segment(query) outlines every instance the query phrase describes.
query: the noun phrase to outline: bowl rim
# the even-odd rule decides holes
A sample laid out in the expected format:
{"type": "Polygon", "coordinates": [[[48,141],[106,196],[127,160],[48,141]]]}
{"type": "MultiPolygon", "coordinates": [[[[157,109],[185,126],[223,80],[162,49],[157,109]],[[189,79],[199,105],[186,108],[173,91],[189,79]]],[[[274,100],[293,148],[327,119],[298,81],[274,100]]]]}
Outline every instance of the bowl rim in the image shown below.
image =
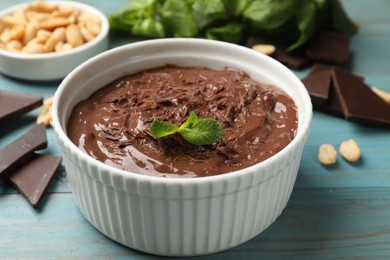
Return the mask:
{"type": "Polygon", "coordinates": [[[90,165],[98,166],[100,170],[107,172],[113,177],[121,176],[125,179],[135,179],[139,181],[144,181],[152,183],[163,183],[166,185],[185,185],[218,182],[222,180],[229,180],[238,178],[262,168],[268,164],[273,165],[287,153],[291,153],[296,147],[305,143],[309,134],[312,118],[312,106],[310,97],[306,89],[301,81],[294,73],[281,63],[270,57],[239,45],[220,41],[206,39],[192,38],[168,38],[164,39],[155,39],[126,44],[106,51],[86,61],[74,69],[60,84],[54,96],[52,111],[53,127],[56,133],[58,139],[65,147],[69,147],[71,151],[76,153],[77,157],[85,161],[90,165]],[[151,176],[119,169],[104,163],[92,157],[77,147],[68,137],[60,122],[58,117],[59,109],[58,105],[61,96],[73,75],[80,73],[94,63],[112,54],[125,50],[126,48],[135,49],[141,46],[149,45],[170,43],[181,44],[187,44],[191,42],[201,44],[219,45],[226,48],[234,48],[239,51],[258,56],[280,69],[282,73],[289,77],[293,82],[294,85],[299,85],[303,99],[302,106],[305,107],[305,113],[302,113],[303,118],[297,118],[302,121],[301,126],[297,131],[295,138],[285,147],[280,151],[266,160],[240,170],[227,173],[204,177],[188,178],[166,178],[155,176],[151,176]]]}
{"type": "MultiPolygon", "coordinates": [[[[91,41],[87,42],[82,45],[67,51],[61,52],[39,53],[34,54],[22,53],[13,52],[6,50],[0,48],[0,55],[10,58],[24,60],[40,60],[53,59],[63,57],[69,55],[77,54],[93,46],[97,43],[103,40],[108,35],[109,29],[109,25],[108,18],[104,15],[102,11],[90,5],[80,2],[72,1],[68,1],[54,0],[46,3],[57,5],[62,5],[74,7],[78,9],[93,13],[99,17],[101,21],[101,30],[99,34],[93,39],[91,41]]],[[[30,1],[10,6],[4,9],[0,10],[0,18],[18,9],[26,7],[26,6],[34,3],[37,1],[30,1]]]]}

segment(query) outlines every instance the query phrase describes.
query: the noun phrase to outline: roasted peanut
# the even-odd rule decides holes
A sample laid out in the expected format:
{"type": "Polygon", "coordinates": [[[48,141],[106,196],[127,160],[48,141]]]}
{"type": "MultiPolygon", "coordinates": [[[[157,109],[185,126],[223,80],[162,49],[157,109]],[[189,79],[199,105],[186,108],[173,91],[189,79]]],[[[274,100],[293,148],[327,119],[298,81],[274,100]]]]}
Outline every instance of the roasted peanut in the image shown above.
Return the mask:
{"type": "Polygon", "coordinates": [[[21,25],[16,25],[15,27],[14,25],[10,32],[10,36],[11,40],[20,40],[24,37],[25,31],[25,26],[21,25]]]}
{"type": "Polygon", "coordinates": [[[336,163],[337,159],[337,152],[334,147],[330,144],[324,144],[320,146],[319,151],[318,158],[321,163],[325,165],[330,165],[336,163]]]}
{"type": "Polygon", "coordinates": [[[14,40],[9,42],[8,42],[6,46],[6,48],[12,51],[20,51],[23,47],[22,43],[20,41],[14,40]]]}
{"type": "Polygon", "coordinates": [[[78,26],[73,24],[70,25],[66,27],[66,41],[74,47],[77,47],[83,44],[84,42],[84,41],[78,26]]]}
{"type": "Polygon", "coordinates": [[[73,46],[68,43],[58,42],[55,47],[55,51],[57,52],[61,52],[66,51],[73,49],[73,46]]]}
{"type": "Polygon", "coordinates": [[[55,18],[50,18],[42,21],[40,24],[40,28],[49,30],[53,30],[59,27],[64,27],[69,25],[70,23],[69,19],[60,17],[53,17],[55,18]]]}
{"type": "Polygon", "coordinates": [[[388,93],[375,87],[371,87],[372,91],[380,97],[389,104],[390,104],[390,93],[388,93]]]}
{"type": "Polygon", "coordinates": [[[350,162],[354,162],[360,159],[361,155],[361,151],[357,143],[352,139],[351,139],[341,143],[339,150],[341,155],[348,161],[350,162]]]}
{"type": "Polygon", "coordinates": [[[266,55],[271,56],[275,53],[276,47],[274,45],[268,44],[258,44],[253,46],[252,45],[252,49],[257,52],[262,53],[266,55]]]}
{"type": "Polygon", "coordinates": [[[21,19],[20,18],[9,15],[2,17],[2,22],[8,26],[21,25],[26,25],[26,21],[21,19]]]}
{"type": "Polygon", "coordinates": [[[28,5],[24,8],[19,9],[10,14],[0,18],[0,39],[1,47],[10,51],[20,51],[26,53],[35,53],[61,51],[70,50],[94,39],[101,32],[101,23],[100,18],[88,12],[79,10],[73,7],[64,5],[49,4],[42,0],[37,0],[36,2],[28,5]],[[18,44],[15,41],[21,42],[22,47],[18,44]]]}
{"type": "Polygon", "coordinates": [[[40,37],[44,37],[49,38],[51,34],[51,31],[49,31],[44,29],[40,29],[37,31],[37,35],[35,36],[40,37]]]}
{"type": "Polygon", "coordinates": [[[53,101],[53,97],[50,97],[50,98],[44,101],[41,112],[37,118],[37,124],[43,123],[44,124],[47,126],[52,125],[51,113],[52,109],[51,109],[53,101]]]}
{"type": "Polygon", "coordinates": [[[29,42],[21,51],[24,53],[35,54],[40,53],[44,53],[44,48],[43,44],[38,43],[34,42],[29,42]]]}
{"type": "Polygon", "coordinates": [[[56,29],[55,29],[46,42],[44,46],[44,52],[51,52],[55,50],[55,46],[57,42],[63,42],[65,39],[65,28],[61,27],[60,27],[56,29]]]}
{"type": "Polygon", "coordinates": [[[37,35],[38,27],[35,23],[29,23],[26,27],[25,32],[23,38],[23,44],[27,44],[30,41],[37,35]]]}
{"type": "Polygon", "coordinates": [[[11,42],[10,31],[11,30],[8,26],[7,28],[5,28],[3,32],[2,32],[0,36],[0,40],[3,44],[7,44],[10,40],[11,42]]]}
{"type": "Polygon", "coordinates": [[[96,37],[91,33],[90,32],[90,31],[84,27],[81,27],[80,30],[80,32],[83,38],[86,42],[88,42],[94,39],[96,37]]]}

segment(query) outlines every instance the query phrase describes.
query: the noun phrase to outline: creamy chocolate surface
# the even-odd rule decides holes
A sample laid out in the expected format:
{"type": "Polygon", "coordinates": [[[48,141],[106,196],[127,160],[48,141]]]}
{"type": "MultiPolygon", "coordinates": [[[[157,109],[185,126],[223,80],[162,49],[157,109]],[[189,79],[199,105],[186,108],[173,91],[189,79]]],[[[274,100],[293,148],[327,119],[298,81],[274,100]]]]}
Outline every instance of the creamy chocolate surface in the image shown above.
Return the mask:
{"type": "Polygon", "coordinates": [[[297,109],[292,99],[280,89],[256,82],[242,72],[231,69],[217,71],[201,68],[183,68],[171,66],[166,66],[131,75],[118,79],[99,90],[86,100],[81,102],[75,107],[69,120],[67,132],[71,140],[82,150],[91,156],[109,165],[135,173],[164,177],[201,177],[231,172],[251,166],[272,156],[288,145],[295,136],[298,122],[297,109]],[[154,119],[164,120],[179,126],[188,118],[191,112],[195,112],[199,118],[213,118],[219,121],[224,131],[224,138],[218,143],[213,145],[197,146],[188,143],[178,135],[174,135],[158,139],[149,134],[150,125],[154,119]]]}

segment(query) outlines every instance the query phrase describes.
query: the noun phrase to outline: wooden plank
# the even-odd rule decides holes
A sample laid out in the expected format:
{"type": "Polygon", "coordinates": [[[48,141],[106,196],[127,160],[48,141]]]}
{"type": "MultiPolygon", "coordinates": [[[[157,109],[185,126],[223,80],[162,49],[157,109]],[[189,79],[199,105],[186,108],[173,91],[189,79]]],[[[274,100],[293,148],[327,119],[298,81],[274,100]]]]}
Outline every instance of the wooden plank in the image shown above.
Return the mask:
{"type": "MultiPolygon", "coordinates": [[[[264,232],[246,243],[233,249],[206,257],[210,259],[264,259],[279,257],[291,257],[326,258],[331,259],[348,257],[375,258],[390,258],[390,226],[389,222],[390,212],[390,189],[377,189],[295,189],[285,210],[275,223],[264,232]]],[[[41,208],[37,211],[32,209],[20,195],[0,195],[0,258],[21,258],[27,256],[31,258],[45,258],[109,259],[119,257],[137,257],[137,259],[153,259],[148,255],[132,250],[113,242],[100,233],[87,222],[78,210],[71,194],[50,194],[45,200],[41,208]]]]}

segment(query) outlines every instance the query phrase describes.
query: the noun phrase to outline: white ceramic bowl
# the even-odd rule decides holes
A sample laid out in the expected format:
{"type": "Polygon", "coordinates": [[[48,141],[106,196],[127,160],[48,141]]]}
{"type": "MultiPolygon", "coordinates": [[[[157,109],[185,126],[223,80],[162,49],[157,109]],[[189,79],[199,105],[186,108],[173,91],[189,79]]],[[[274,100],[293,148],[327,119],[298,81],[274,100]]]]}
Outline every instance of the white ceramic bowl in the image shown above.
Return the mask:
{"type": "MultiPolygon", "coordinates": [[[[109,26],[107,18],[102,12],[91,6],[77,2],[69,1],[51,1],[47,3],[52,4],[70,6],[93,14],[99,17],[101,21],[101,32],[91,41],[69,51],[56,53],[32,54],[28,54],[16,53],[1,49],[0,50],[0,72],[6,75],[21,79],[32,80],[53,80],[62,79],[75,68],[83,62],[92,57],[108,49],[108,36],[109,26]]],[[[34,2],[25,3],[13,6],[0,11],[0,18],[12,12],[34,2]]]]}
{"type": "Polygon", "coordinates": [[[285,67],[273,59],[244,47],[227,43],[200,39],[163,39],[140,42],[116,48],[95,57],[84,63],[67,76],[59,87],[55,95],[53,107],[53,119],[55,132],[62,150],[65,166],[78,206],[86,218],[100,231],[114,240],[131,248],[158,255],[177,256],[202,255],[222,251],[241,244],[257,235],[275,221],[285,207],[294,186],[303,148],[308,136],[312,113],[312,106],[307,92],[299,79],[285,67]],[[173,64],[179,66],[204,67],[220,70],[228,66],[247,72],[253,79],[275,85],[286,91],[294,100],[298,107],[299,124],[296,137],[290,144],[277,154],[263,162],[242,170],[216,176],[188,179],[174,179],[154,177],[131,173],[111,167],[94,159],[76,147],[67,136],[66,131],[67,122],[75,105],[108,83],[122,76],[166,64],[173,64]]]}

